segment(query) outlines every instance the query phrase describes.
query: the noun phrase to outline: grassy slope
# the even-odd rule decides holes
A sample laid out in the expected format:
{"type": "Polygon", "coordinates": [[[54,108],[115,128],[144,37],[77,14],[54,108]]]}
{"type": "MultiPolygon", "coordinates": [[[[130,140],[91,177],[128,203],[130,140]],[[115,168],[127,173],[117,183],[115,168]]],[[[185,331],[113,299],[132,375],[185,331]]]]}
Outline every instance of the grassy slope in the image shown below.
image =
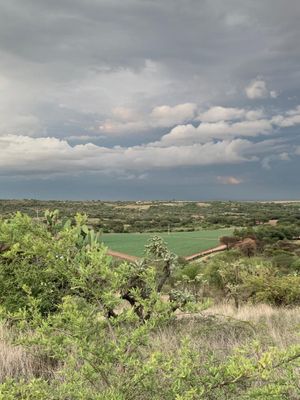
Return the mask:
{"type": "MultiPolygon", "coordinates": [[[[166,233],[158,233],[167,243],[170,249],[177,254],[181,256],[185,256],[211,248],[217,245],[219,237],[226,235],[231,234],[232,230],[230,229],[222,229],[220,230],[206,230],[190,232],[171,232],[170,234],[166,233]]],[[[144,247],[147,242],[154,234],[152,233],[131,233],[119,234],[104,234],[102,238],[106,246],[113,250],[137,256],[143,256],[144,247]]]]}

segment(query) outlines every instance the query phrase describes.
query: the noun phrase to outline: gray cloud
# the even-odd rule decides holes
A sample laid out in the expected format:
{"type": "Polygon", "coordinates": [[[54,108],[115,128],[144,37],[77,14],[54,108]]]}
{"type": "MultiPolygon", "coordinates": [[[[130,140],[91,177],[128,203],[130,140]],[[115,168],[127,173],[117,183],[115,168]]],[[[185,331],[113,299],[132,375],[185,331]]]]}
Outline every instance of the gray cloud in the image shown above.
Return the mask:
{"type": "MultiPolygon", "coordinates": [[[[299,151],[300,57],[300,9],[298,0],[289,0],[288,6],[281,0],[213,0],[209,1],[195,0],[36,0],[0,0],[0,102],[1,174],[14,174],[23,170],[30,176],[38,173],[46,175],[64,171],[71,175],[73,171],[108,171],[125,169],[127,176],[140,177],[138,170],[148,171],[160,168],[170,169],[192,167],[198,170],[207,166],[246,163],[254,178],[259,176],[261,165],[271,174],[275,164],[293,165],[299,151]],[[254,159],[261,162],[248,163],[254,159]]],[[[227,171],[226,176],[235,177],[234,171],[227,171]]],[[[221,171],[213,176],[223,176],[221,171]]]]}

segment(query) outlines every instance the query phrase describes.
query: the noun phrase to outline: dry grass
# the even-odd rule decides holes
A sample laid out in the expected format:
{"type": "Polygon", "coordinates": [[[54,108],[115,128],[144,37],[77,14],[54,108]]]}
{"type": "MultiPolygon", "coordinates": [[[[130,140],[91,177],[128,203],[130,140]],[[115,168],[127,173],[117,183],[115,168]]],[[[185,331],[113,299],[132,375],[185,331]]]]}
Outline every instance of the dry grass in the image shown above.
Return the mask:
{"type": "Polygon", "coordinates": [[[264,304],[252,305],[243,305],[237,310],[233,305],[224,303],[212,307],[204,312],[207,315],[216,315],[220,317],[228,317],[228,318],[251,323],[255,327],[256,331],[266,335],[267,340],[273,342],[276,346],[283,347],[293,344],[300,344],[300,336],[298,332],[300,325],[300,307],[288,308],[279,308],[264,304]]]}
{"type": "Polygon", "coordinates": [[[272,319],[272,317],[280,315],[280,316],[284,315],[289,318],[287,319],[296,318],[300,324],[300,307],[288,308],[283,308],[273,307],[269,305],[265,304],[258,304],[254,305],[248,304],[242,305],[238,310],[231,303],[225,302],[227,303],[220,303],[213,306],[206,310],[205,313],[211,315],[222,315],[236,318],[241,320],[245,320],[255,322],[259,322],[263,318],[272,319]]]}
{"type": "Polygon", "coordinates": [[[126,205],[121,205],[115,206],[115,208],[120,209],[129,209],[144,210],[148,210],[151,206],[151,204],[130,204],[126,205]]]}
{"type": "Polygon", "coordinates": [[[288,309],[289,308],[276,308],[264,304],[258,305],[247,305],[243,306],[237,311],[233,305],[227,304],[220,304],[210,308],[202,313],[194,316],[190,315],[180,315],[176,322],[159,330],[152,338],[152,345],[157,349],[163,349],[164,352],[171,353],[175,351],[179,348],[181,339],[187,335],[190,339],[192,346],[205,358],[205,354],[212,352],[221,360],[230,354],[237,348],[243,346],[252,346],[254,341],[259,341],[265,349],[272,345],[283,349],[295,344],[300,344],[299,325],[300,327],[300,307],[288,309]]]}
{"type": "MultiPolygon", "coordinates": [[[[242,346],[250,345],[257,340],[262,343],[263,349],[273,345],[282,348],[295,344],[300,344],[299,328],[300,324],[300,307],[294,308],[277,308],[266,305],[244,305],[238,311],[231,304],[220,304],[212,307],[200,314],[194,316],[190,315],[185,318],[180,318],[167,325],[162,327],[151,336],[151,347],[156,350],[162,350],[169,355],[180,349],[182,337],[189,336],[192,345],[204,359],[212,352],[221,360],[228,356],[235,349],[242,346]]],[[[10,343],[11,330],[4,326],[0,326],[0,383],[8,378],[21,379],[19,378],[30,379],[34,377],[41,376],[49,378],[55,376],[55,366],[45,360],[28,353],[22,346],[15,346],[10,343]]]]}
{"type": "Polygon", "coordinates": [[[0,324],[0,383],[9,378],[20,379],[28,379],[41,376],[48,377],[53,375],[53,367],[44,360],[27,352],[26,349],[19,345],[15,345],[11,344],[10,339],[13,333],[6,327],[0,324]]]}
{"type": "Polygon", "coordinates": [[[209,207],[212,205],[210,203],[200,202],[198,202],[197,205],[199,207],[209,207]]]}

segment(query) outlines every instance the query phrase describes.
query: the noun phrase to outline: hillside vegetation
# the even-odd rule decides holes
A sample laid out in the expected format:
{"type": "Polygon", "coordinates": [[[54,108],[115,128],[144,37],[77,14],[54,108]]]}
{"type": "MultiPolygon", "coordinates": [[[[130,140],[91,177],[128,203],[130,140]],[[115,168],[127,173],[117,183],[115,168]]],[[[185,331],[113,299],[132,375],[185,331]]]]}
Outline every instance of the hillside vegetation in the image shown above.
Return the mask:
{"type": "Polygon", "coordinates": [[[15,212],[20,211],[41,220],[46,209],[58,209],[61,216],[71,218],[77,213],[85,213],[88,217],[88,222],[90,226],[105,233],[147,232],[190,231],[202,229],[215,229],[227,227],[243,227],[275,223],[294,224],[300,222],[300,202],[246,202],[224,201],[201,202],[183,201],[155,201],[133,202],[85,201],[50,201],[28,200],[0,200],[0,215],[8,217],[15,212]]]}
{"type": "Polygon", "coordinates": [[[131,400],[164,399],[168,400],[227,399],[299,399],[300,344],[298,333],[300,296],[299,245],[287,236],[297,233],[297,226],[287,230],[271,227],[256,232],[236,231],[235,235],[240,245],[210,259],[190,264],[181,264],[159,236],[154,236],[147,244],[144,258],[136,263],[119,263],[106,256],[106,248],[102,245],[100,236],[88,227],[86,217],[79,214],[73,219],[61,219],[58,212],[47,212],[43,223],[19,212],[10,218],[0,220],[0,288],[1,318],[0,399],[55,400],[131,400]],[[251,253],[245,242],[251,233],[251,253]],[[281,260],[277,255],[289,256],[281,260]],[[281,231],[282,240],[277,237],[281,231]]]}

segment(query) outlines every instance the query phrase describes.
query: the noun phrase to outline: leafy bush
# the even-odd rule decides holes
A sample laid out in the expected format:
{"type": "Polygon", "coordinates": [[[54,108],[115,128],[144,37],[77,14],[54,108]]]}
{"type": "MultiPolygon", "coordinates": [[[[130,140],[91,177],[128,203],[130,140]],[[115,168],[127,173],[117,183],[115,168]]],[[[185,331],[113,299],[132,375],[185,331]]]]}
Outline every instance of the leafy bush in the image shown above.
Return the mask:
{"type": "Polygon", "coordinates": [[[69,292],[70,286],[66,278],[66,270],[71,262],[75,248],[75,238],[71,231],[67,234],[62,231],[59,237],[53,236],[44,225],[33,222],[28,216],[18,213],[10,220],[0,221],[0,240],[6,244],[8,249],[0,254],[0,302],[8,311],[15,311],[27,305],[27,294],[29,292],[40,299],[40,306],[43,313],[55,310],[60,302],[63,296],[69,292]]]}
{"type": "Polygon", "coordinates": [[[200,272],[199,265],[200,264],[194,263],[189,263],[177,271],[176,275],[176,279],[181,279],[184,277],[186,277],[191,280],[194,280],[200,272]]]}
{"type": "Polygon", "coordinates": [[[277,249],[277,251],[273,253],[273,257],[271,259],[273,265],[279,270],[283,273],[287,273],[292,272],[292,271],[291,267],[295,260],[296,262],[296,257],[292,254],[288,252],[280,250],[278,251],[277,249]]]}
{"type": "Polygon", "coordinates": [[[213,261],[207,265],[202,275],[202,280],[208,282],[211,288],[221,290],[227,299],[233,299],[237,307],[240,303],[249,301],[253,303],[263,302],[279,306],[296,305],[300,304],[300,276],[295,274],[298,264],[295,263],[294,267],[291,266],[288,270],[289,274],[284,274],[284,270],[281,265],[276,270],[272,262],[257,258],[250,259],[239,259],[231,262],[227,262],[221,259],[213,261]]]}
{"type": "Polygon", "coordinates": [[[248,287],[252,289],[254,293],[253,293],[252,297],[254,302],[262,302],[272,304],[278,306],[283,306],[300,305],[300,276],[291,276],[287,275],[285,276],[277,276],[265,277],[265,279],[261,279],[253,278],[249,280],[248,287]]]}
{"type": "Polygon", "coordinates": [[[295,272],[296,274],[300,274],[300,257],[295,257],[291,265],[290,266],[291,271],[295,272]]]}

